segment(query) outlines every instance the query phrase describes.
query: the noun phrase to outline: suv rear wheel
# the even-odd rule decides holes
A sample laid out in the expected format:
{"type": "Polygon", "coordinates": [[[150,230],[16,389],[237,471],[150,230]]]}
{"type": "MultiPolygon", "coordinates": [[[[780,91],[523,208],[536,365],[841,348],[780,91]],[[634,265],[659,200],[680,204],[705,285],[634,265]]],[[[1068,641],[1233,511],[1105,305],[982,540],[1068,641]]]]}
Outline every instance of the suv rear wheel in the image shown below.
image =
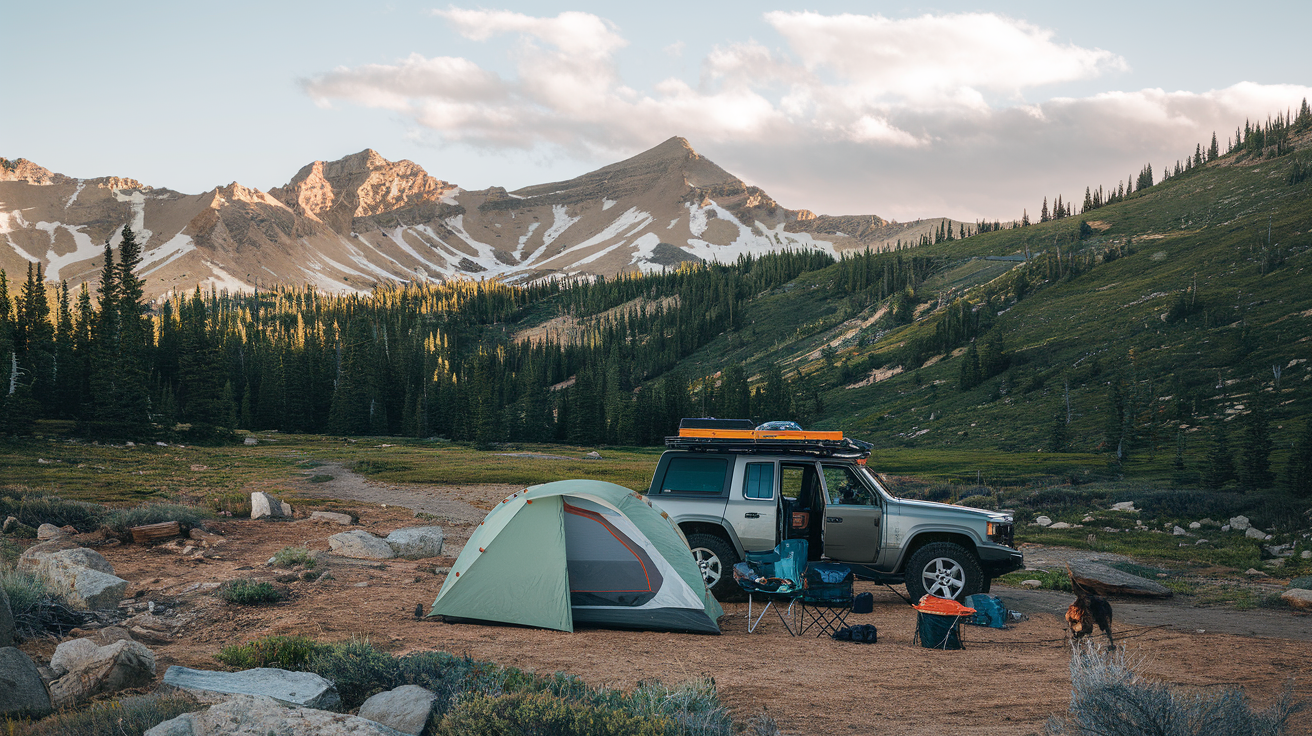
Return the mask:
{"type": "Polygon", "coordinates": [[[966,596],[983,591],[984,577],[978,561],[972,553],[958,544],[947,542],[937,542],[923,546],[913,553],[905,569],[904,578],[908,593],[914,603],[927,593],[939,597],[960,600],[966,596]]]}
{"type": "Polygon", "coordinates": [[[687,535],[687,539],[695,560],[699,566],[707,586],[715,597],[722,601],[728,599],[741,591],[733,579],[732,567],[740,561],[732,545],[721,537],[710,534],[699,533],[687,535]]]}

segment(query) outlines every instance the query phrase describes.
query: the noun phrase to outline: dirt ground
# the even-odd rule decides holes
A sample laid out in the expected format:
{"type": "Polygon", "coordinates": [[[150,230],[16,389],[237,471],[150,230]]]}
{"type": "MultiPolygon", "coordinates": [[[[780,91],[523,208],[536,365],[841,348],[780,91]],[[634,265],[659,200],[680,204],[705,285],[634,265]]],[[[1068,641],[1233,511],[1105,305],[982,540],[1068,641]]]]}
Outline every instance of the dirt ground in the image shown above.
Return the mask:
{"type": "MultiPolygon", "coordinates": [[[[225,540],[210,548],[186,549],[182,542],[151,547],[128,545],[100,548],[120,576],[130,581],[124,615],[144,614],[153,601],[159,626],[177,629],[171,639],[148,643],[157,655],[160,678],[170,664],[222,669],[212,657],[220,648],[270,634],[304,634],[326,641],[361,636],[394,653],[439,649],[541,672],[569,672],[595,685],[626,688],[645,678],[677,682],[703,675],[713,676],[724,701],[743,719],[766,709],[787,734],[913,734],[929,728],[944,734],[1031,734],[1069,705],[1068,649],[1060,616],[1070,595],[999,588],[993,592],[1030,617],[1007,630],[963,627],[964,651],[935,651],[913,646],[914,612],[889,589],[858,582],[876,598],[874,613],[849,618],[852,623],[875,623],[880,643],[867,645],[788,635],[776,620],[767,619],[754,635],[746,633],[746,603],[726,603],[721,636],[590,629],[571,634],[526,628],[444,623],[414,618],[416,604],[429,608],[454,557],[486,509],[517,488],[503,486],[395,487],[369,482],[338,466],[322,466],[314,473],[334,475],[334,481],[300,486],[303,496],[341,499],[335,506],[357,511],[361,527],[379,535],[400,527],[436,523],[448,530],[448,557],[417,561],[370,562],[330,558],[331,580],[281,582],[293,597],[284,603],[255,608],[227,604],[210,595],[213,586],[236,577],[275,581],[288,572],[264,564],[277,550],[292,544],[326,552],[328,537],[344,527],[301,519],[289,521],[226,520],[211,525],[225,540]],[[417,521],[416,509],[439,518],[417,521]]],[[[1312,698],[1312,619],[1287,612],[1214,611],[1179,604],[1114,601],[1122,644],[1145,661],[1148,675],[1185,686],[1242,686],[1258,704],[1266,704],[1290,681],[1301,698],[1312,698]]],[[[26,644],[32,655],[48,658],[57,642],[46,640],[26,644]]],[[[1312,733],[1312,713],[1303,713],[1293,733],[1312,733]]]]}

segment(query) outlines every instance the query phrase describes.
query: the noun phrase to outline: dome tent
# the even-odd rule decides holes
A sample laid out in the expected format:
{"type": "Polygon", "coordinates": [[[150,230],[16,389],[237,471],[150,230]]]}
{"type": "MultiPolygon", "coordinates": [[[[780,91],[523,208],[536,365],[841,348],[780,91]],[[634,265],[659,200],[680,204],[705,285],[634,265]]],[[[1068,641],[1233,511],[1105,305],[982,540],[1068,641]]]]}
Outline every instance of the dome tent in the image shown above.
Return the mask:
{"type": "Polygon", "coordinates": [[[593,480],[566,480],[529,487],[501,501],[474,531],[445,580],[429,615],[526,625],[573,632],[575,622],[622,628],[719,633],[717,618],[724,613],[710,592],[680,530],[644,496],[617,485],[593,480]]]}

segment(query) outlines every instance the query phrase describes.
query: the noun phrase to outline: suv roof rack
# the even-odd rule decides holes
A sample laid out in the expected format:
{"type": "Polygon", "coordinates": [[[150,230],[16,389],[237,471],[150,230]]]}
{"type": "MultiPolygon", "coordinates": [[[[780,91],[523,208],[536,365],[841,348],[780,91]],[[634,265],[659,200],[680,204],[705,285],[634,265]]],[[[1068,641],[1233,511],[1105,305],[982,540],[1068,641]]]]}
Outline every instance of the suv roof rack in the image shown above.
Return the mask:
{"type": "Polygon", "coordinates": [[[869,443],[845,437],[841,431],[808,431],[692,428],[681,426],[679,435],[665,438],[665,444],[670,449],[751,453],[768,453],[791,454],[857,459],[868,457],[873,446],[869,443]]]}

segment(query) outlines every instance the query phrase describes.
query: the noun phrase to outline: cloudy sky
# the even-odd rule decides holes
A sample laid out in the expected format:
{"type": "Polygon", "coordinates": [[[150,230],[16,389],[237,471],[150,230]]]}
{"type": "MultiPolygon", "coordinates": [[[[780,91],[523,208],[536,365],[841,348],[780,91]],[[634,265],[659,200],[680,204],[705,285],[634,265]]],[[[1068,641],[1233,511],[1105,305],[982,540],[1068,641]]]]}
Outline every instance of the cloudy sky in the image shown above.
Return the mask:
{"type": "Polygon", "coordinates": [[[517,187],[575,176],[681,135],[704,155],[790,206],[830,214],[1008,219],[1058,193],[1079,200],[1086,185],[1114,185],[1150,162],[1157,172],[1218,132],[1222,147],[1245,118],[1264,118],[1312,96],[1312,57],[1307,52],[1312,2],[1265,2],[1251,9],[1231,3],[960,3],[830,2],[806,7],[772,2],[553,2],[485,4],[278,2],[177,3],[7,2],[0,15],[4,102],[0,107],[0,157],[24,157],[73,177],[116,175],[192,193],[233,181],[265,189],[285,183],[302,165],[372,147],[389,159],[411,158],[436,176],[468,188],[517,187]]]}

